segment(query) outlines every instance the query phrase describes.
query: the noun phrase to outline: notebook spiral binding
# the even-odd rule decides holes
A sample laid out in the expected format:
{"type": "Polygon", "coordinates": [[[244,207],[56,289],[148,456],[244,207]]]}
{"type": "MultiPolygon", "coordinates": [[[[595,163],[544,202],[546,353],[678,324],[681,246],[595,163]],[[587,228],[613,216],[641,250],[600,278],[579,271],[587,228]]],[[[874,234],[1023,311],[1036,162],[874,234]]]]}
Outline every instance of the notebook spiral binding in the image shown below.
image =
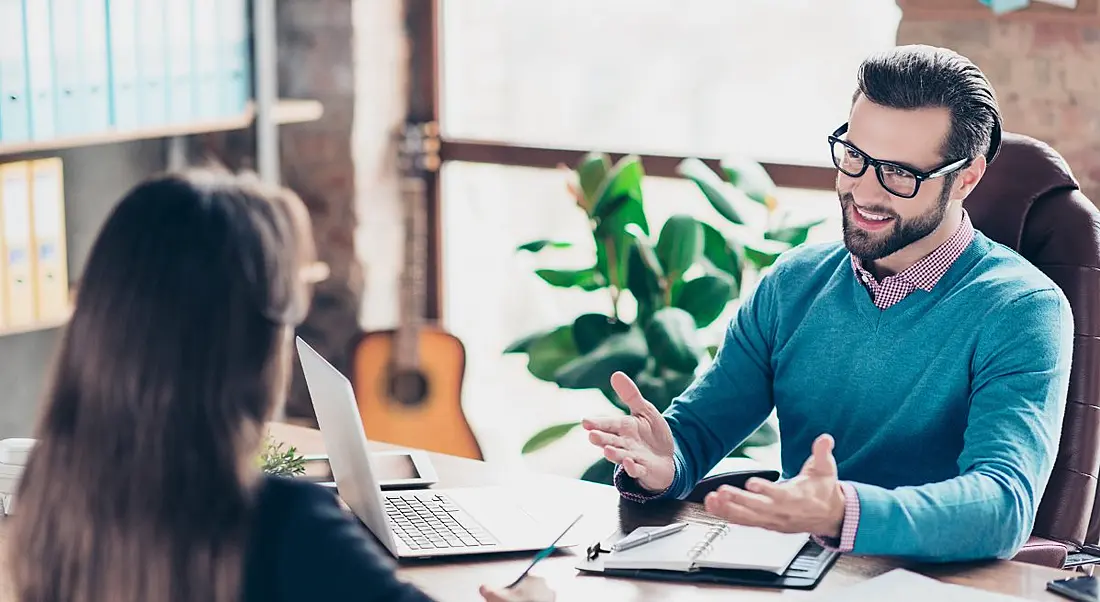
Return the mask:
{"type": "Polygon", "coordinates": [[[699,542],[689,550],[689,556],[693,561],[706,555],[710,550],[715,540],[726,535],[730,530],[729,524],[724,524],[717,523],[712,525],[703,541],[699,542]]]}

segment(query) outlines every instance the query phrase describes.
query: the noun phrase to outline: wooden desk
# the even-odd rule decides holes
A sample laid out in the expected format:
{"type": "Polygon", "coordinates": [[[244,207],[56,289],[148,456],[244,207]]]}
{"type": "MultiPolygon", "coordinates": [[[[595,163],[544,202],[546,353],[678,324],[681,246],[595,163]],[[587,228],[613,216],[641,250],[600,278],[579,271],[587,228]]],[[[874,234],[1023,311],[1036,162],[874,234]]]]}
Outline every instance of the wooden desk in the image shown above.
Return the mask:
{"type": "MultiPolygon", "coordinates": [[[[1073,572],[1008,561],[969,563],[965,565],[918,565],[877,558],[842,557],[814,591],[777,590],[672,584],[584,575],[574,568],[577,556],[584,548],[561,552],[539,564],[533,571],[548,580],[561,602],[590,601],[642,602],[673,599],[687,602],[716,600],[767,600],[782,596],[804,600],[858,582],[900,566],[950,582],[1036,600],[1065,601],[1045,591],[1048,580],[1077,575],[1073,572]]],[[[564,505],[585,507],[585,517],[575,528],[582,542],[593,542],[608,535],[616,527],[704,513],[699,505],[678,502],[638,505],[621,500],[614,488],[562,477],[509,472],[483,462],[430,453],[442,487],[507,484],[525,486],[564,505]]],[[[440,601],[481,601],[476,589],[481,583],[501,584],[511,582],[529,562],[530,554],[476,557],[460,560],[401,562],[399,574],[440,601]]],[[[269,431],[274,437],[298,448],[301,453],[326,453],[318,430],[283,424],[271,424],[269,431]]],[[[378,450],[392,447],[376,444],[378,450]]]]}

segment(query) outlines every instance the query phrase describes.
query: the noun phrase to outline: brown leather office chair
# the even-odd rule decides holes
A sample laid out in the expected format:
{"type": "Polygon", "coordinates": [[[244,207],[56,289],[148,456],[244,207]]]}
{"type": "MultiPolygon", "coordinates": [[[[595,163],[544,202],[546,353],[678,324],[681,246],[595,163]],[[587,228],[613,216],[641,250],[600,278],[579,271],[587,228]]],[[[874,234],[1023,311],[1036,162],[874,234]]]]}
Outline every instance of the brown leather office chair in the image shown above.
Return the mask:
{"type": "MultiPolygon", "coordinates": [[[[1032,538],[1018,554],[1015,560],[1056,567],[1100,561],[1100,549],[1088,547],[1100,544],[1100,505],[1097,501],[1097,477],[1100,466],[1100,212],[1082,193],[1066,162],[1049,145],[1023,135],[1004,133],[999,156],[989,166],[983,179],[964,203],[976,228],[992,239],[1014,249],[1054,280],[1064,291],[1072,307],[1075,323],[1073,362],[1061,441],[1054,470],[1037,514],[1032,538]]],[[[711,476],[699,484],[687,499],[698,501],[723,483],[741,487],[750,475],[776,480],[780,473],[773,471],[740,471],[711,476]]]]}

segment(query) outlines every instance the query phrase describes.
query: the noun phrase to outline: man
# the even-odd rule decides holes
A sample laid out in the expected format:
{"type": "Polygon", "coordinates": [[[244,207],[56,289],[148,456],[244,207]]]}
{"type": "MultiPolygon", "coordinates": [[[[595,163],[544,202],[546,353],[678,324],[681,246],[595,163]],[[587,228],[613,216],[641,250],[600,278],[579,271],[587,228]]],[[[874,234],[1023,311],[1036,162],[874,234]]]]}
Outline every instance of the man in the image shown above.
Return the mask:
{"type": "Polygon", "coordinates": [[[1020,256],[975,231],[962,204],[995,156],[1000,137],[999,109],[991,86],[976,65],[949,50],[908,45],[870,56],[861,66],[848,122],[828,138],[838,172],[836,187],[843,212],[843,243],[805,245],[786,253],[739,308],[715,360],[662,416],[620,372],[611,381],[632,415],[585,420],[590,439],[616,464],[616,483],[624,497],[638,501],[682,496],[776,409],[781,431],[783,478],[777,483],[753,478],[744,490],[724,487],[706,497],[707,510],[732,522],[790,532],[807,532],[845,552],[943,561],[1013,556],[1028,537],[1056,455],[1071,361],[1072,318],[1067,300],[1055,284],[1020,256]]]}

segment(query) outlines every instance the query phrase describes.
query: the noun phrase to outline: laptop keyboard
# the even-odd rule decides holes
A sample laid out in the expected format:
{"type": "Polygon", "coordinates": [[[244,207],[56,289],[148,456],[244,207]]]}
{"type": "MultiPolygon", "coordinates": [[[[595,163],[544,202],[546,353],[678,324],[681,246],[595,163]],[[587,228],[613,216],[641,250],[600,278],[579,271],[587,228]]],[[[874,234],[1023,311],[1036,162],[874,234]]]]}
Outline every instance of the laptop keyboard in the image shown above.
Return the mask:
{"type": "Polygon", "coordinates": [[[444,496],[430,493],[421,493],[396,496],[385,496],[386,511],[394,534],[412,550],[444,549],[462,549],[495,545],[499,542],[483,529],[466,513],[444,496]]]}

